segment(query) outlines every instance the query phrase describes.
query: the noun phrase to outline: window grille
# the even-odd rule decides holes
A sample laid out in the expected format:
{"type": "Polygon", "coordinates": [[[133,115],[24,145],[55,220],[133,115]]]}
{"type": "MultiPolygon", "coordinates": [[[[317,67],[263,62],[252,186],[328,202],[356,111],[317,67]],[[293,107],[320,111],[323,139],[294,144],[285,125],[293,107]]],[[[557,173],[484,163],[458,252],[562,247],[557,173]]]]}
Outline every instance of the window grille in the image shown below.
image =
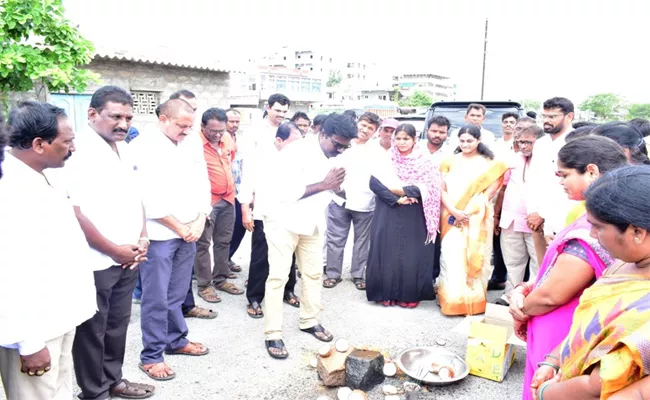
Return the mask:
{"type": "Polygon", "coordinates": [[[132,91],[133,104],[133,110],[134,114],[155,115],[155,111],[159,104],[159,92],[132,91]]]}

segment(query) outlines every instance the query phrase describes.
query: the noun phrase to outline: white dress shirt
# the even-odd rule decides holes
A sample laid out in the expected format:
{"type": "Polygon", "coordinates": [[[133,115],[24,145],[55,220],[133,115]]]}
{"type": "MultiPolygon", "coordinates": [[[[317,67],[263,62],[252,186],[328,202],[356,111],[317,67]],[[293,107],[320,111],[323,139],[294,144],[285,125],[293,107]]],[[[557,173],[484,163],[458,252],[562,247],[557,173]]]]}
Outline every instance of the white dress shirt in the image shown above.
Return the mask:
{"type": "Polygon", "coordinates": [[[0,347],[18,349],[21,355],[33,354],[45,347],[45,342],[62,336],[93,316],[96,311],[96,292],[93,273],[89,266],[90,251],[71,204],[64,192],[49,185],[45,177],[10,154],[6,154],[3,166],[4,175],[0,183],[0,347]]]}
{"type": "Polygon", "coordinates": [[[430,154],[431,158],[438,169],[442,162],[448,155],[453,155],[456,147],[452,147],[449,137],[436,152],[432,153],[430,151],[427,144],[429,140],[421,140],[418,144],[424,155],[425,154],[430,154]]]}
{"type": "Polygon", "coordinates": [[[145,211],[148,237],[152,240],[168,240],[180,238],[176,232],[155,220],[168,216],[172,216],[182,223],[189,223],[196,220],[200,213],[208,215],[212,212],[210,183],[207,174],[207,169],[201,148],[197,146],[197,139],[190,136],[199,134],[194,132],[177,145],[158,129],[141,134],[130,143],[138,174],[138,181],[141,187],[142,199],[145,211]]]}
{"type": "Polygon", "coordinates": [[[553,140],[550,135],[546,135],[535,142],[530,167],[529,179],[526,190],[527,194],[526,203],[528,214],[537,213],[545,220],[543,233],[547,236],[559,232],[565,227],[566,218],[571,208],[576,205],[576,201],[569,200],[563,188],[560,183],[560,179],[556,176],[558,153],[566,142],[568,131],[553,140]]]}
{"type": "Polygon", "coordinates": [[[345,180],[341,186],[345,193],[345,208],[352,211],[363,212],[372,212],[375,208],[375,196],[369,186],[370,178],[382,158],[388,157],[387,153],[384,149],[369,142],[362,144],[353,144],[351,148],[338,156],[336,161],[346,170],[345,180]]]}
{"type": "Polygon", "coordinates": [[[325,210],[332,198],[331,190],[320,192],[306,198],[302,198],[308,185],[322,182],[334,165],[324,154],[316,135],[291,143],[280,152],[277,163],[270,174],[268,185],[265,185],[265,189],[257,187],[256,198],[264,203],[265,217],[271,219],[280,221],[289,232],[302,235],[314,235],[316,231],[325,232],[325,210]]]}
{"type": "MultiPolygon", "coordinates": [[[[131,156],[132,146],[124,142],[116,143],[119,155],[113,151],[108,143],[99,136],[91,127],[87,126],[84,133],[75,140],[76,151],[61,170],[69,198],[92,223],[105,238],[118,246],[128,244],[137,245],[144,224],[142,202],[135,167],[135,163],[131,156]]],[[[97,272],[117,264],[112,258],[92,248],[92,268],[97,272]]]]}
{"type": "MultiPolygon", "coordinates": [[[[262,160],[274,154],[273,152],[277,150],[274,145],[277,128],[269,123],[268,119],[264,119],[261,123],[247,130],[246,134],[238,144],[238,148],[241,152],[242,165],[241,172],[241,182],[239,191],[237,198],[241,204],[249,204],[253,201],[259,179],[257,175],[261,168],[264,168],[262,160]]],[[[255,216],[254,219],[262,219],[255,216]]]]}
{"type": "Polygon", "coordinates": [[[514,134],[510,139],[506,141],[504,137],[499,138],[495,141],[493,146],[491,149],[494,153],[496,158],[500,159],[506,162],[509,162],[511,158],[514,153],[514,134]]]}

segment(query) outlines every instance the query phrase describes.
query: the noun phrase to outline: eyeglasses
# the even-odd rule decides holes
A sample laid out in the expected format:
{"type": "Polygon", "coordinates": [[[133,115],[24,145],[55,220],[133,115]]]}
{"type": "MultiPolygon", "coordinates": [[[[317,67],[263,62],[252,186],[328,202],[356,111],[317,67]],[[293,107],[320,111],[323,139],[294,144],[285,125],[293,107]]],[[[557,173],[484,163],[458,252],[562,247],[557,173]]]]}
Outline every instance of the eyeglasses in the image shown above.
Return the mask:
{"type": "Polygon", "coordinates": [[[535,142],[534,141],[518,140],[517,142],[519,146],[533,146],[535,142]]]}
{"type": "Polygon", "coordinates": [[[544,114],[542,115],[543,119],[556,119],[556,118],[565,116],[567,114],[563,114],[563,113],[561,114],[544,114]]]}
{"type": "Polygon", "coordinates": [[[350,148],[352,146],[349,144],[343,144],[334,140],[332,136],[327,136],[329,140],[333,143],[335,150],[345,150],[350,148]]]}

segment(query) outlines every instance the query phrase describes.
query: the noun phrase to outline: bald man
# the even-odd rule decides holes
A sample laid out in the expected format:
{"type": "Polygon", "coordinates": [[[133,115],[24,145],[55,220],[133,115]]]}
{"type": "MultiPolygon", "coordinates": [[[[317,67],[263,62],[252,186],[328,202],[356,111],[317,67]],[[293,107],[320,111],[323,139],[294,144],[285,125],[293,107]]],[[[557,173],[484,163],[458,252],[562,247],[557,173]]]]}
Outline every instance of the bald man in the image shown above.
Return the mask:
{"type": "Polygon", "coordinates": [[[190,284],[197,241],[203,231],[207,215],[211,211],[209,182],[205,178],[205,172],[198,170],[200,165],[194,162],[195,148],[183,143],[191,131],[194,121],[194,110],[185,100],[171,99],[161,105],[158,122],[156,130],[143,135],[131,144],[137,163],[146,218],[147,232],[151,242],[146,260],[139,265],[142,284],[141,322],[143,340],[140,368],[152,379],[165,380],[174,378],[176,374],[164,361],[163,354],[204,355],[208,353],[208,349],[200,343],[189,342],[186,338],[188,331],[181,307],[190,284]]]}

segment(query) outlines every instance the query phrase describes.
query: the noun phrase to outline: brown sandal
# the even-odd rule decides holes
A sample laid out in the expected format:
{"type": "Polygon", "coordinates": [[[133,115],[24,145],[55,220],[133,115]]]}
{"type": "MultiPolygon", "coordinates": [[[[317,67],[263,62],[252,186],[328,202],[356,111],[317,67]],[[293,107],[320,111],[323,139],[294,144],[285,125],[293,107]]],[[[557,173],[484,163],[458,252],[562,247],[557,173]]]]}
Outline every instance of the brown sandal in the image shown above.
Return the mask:
{"type": "Polygon", "coordinates": [[[213,319],[215,318],[219,315],[218,314],[217,312],[212,310],[196,306],[195,307],[183,316],[186,318],[213,319]]]}
{"type": "Polygon", "coordinates": [[[176,376],[175,372],[168,367],[163,361],[159,363],[147,364],[146,365],[141,363],[138,365],[140,369],[148,375],[152,379],[160,381],[165,381],[170,380],[175,378],[176,376]],[[165,372],[166,376],[158,376],[161,372],[165,372]]]}
{"type": "Polygon", "coordinates": [[[220,297],[216,292],[216,291],[213,286],[209,286],[207,287],[202,289],[198,291],[198,295],[205,301],[209,303],[218,303],[222,301],[220,297]]]}
{"type": "Polygon", "coordinates": [[[209,349],[200,343],[194,342],[190,342],[182,348],[172,351],[165,351],[166,354],[171,355],[176,355],[197,356],[201,356],[205,355],[209,353],[209,349]]]}
{"type": "Polygon", "coordinates": [[[219,285],[215,287],[216,289],[227,293],[233,295],[240,295],[244,293],[244,291],[240,289],[232,283],[228,282],[224,282],[219,285]]]}
{"type": "Polygon", "coordinates": [[[109,395],[112,397],[117,397],[129,399],[145,399],[150,397],[154,395],[155,387],[151,385],[144,384],[138,383],[132,383],[125,379],[122,379],[115,385],[109,389],[109,395]]]}

